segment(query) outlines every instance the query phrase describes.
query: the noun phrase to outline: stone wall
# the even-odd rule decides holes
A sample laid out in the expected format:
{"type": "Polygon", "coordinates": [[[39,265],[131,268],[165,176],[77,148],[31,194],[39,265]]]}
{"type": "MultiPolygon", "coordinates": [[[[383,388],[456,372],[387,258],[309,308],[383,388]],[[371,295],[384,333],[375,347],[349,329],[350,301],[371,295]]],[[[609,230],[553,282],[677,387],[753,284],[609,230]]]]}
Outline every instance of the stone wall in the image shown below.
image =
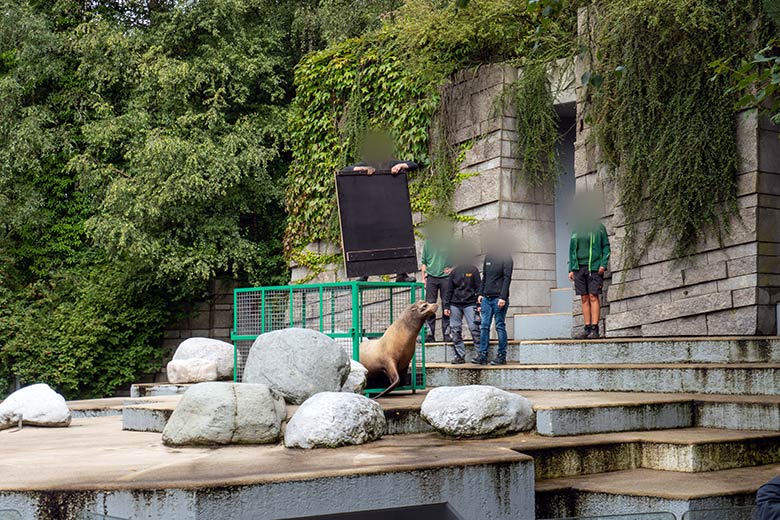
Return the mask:
{"type": "Polygon", "coordinates": [[[192,337],[207,337],[230,342],[230,335],[233,325],[233,289],[242,286],[237,282],[230,279],[217,279],[209,283],[209,297],[203,301],[190,303],[183,310],[184,318],[177,323],[170,325],[164,332],[162,345],[163,353],[163,362],[160,372],[154,376],[155,380],[168,380],[164,370],[179,344],[185,339],[192,337]]]}
{"type": "Polygon", "coordinates": [[[448,97],[456,102],[454,144],[472,143],[461,166],[462,171],[477,173],[474,177],[464,180],[455,193],[454,208],[459,213],[479,219],[479,224],[458,224],[456,236],[470,242],[484,254],[482,239],[487,229],[498,229],[512,244],[514,267],[507,324],[509,335],[513,336],[512,314],[550,312],[550,290],[556,286],[555,229],[554,193],[552,189],[530,188],[518,178],[515,145],[517,138],[514,108],[511,104],[496,103],[503,90],[517,78],[517,68],[507,65],[493,65],[459,73],[449,88],[453,91],[448,97]]]}
{"type": "MultiPolygon", "coordinates": [[[[609,233],[613,252],[608,279],[605,321],[607,336],[631,336],[760,335],[777,333],[776,305],[780,300],[780,232],[777,225],[780,214],[780,142],[777,129],[758,117],[754,110],[736,114],[737,142],[741,160],[737,174],[738,218],[733,219],[730,232],[720,243],[716,236],[708,237],[692,256],[684,260],[673,260],[671,253],[672,243],[655,244],[642,256],[635,268],[625,271],[620,252],[626,222],[596,145],[585,122],[587,111],[583,87],[578,80],[589,67],[587,59],[579,57],[576,64],[578,116],[575,162],[577,192],[596,192],[604,197],[604,221],[609,233]]],[[[580,12],[580,34],[588,30],[586,9],[580,12]]],[[[649,222],[640,222],[639,229],[648,228],[649,222]]]]}

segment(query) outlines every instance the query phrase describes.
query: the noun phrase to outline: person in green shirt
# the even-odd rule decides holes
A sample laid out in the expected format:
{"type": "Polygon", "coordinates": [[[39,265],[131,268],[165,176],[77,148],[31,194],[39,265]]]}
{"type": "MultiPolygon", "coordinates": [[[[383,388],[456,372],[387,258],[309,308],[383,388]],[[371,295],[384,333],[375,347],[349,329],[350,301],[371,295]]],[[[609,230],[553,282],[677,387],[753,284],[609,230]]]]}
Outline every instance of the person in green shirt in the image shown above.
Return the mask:
{"type": "MultiPolygon", "coordinates": [[[[452,270],[451,253],[451,233],[445,223],[435,222],[429,226],[429,236],[424,245],[421,260],[421,266],[422,280],[425,285],[425,297],[427,303],[436,303],[440,296],[442,302],[441,309],[447,308],[448,303],[446,299],[449,289],[449,275],[452,270]]],[[[436,315],[428,317],[426,323],[427,327],[426,342],[435,342],[435,333],[436,315]]],[[[443,313],[441,318],[443,341],[447,342],[451,341],[449,318],[443,313]]]]}
{"type": "Polygon", "coordinates": [[[574,284],[575,292],[582,298],[582,309],[585,326],[583,331],[574,337],[578,339],[599,339],[600,303],[599,296],[602,291],[604,280],[604,274],[607,268],[610,254],[610,245],[605,226],[601,223],[594,220],[589,223],[587,219],[584,225],[578,226],[571,235],[569,255],[569,278],[574,284]]]}

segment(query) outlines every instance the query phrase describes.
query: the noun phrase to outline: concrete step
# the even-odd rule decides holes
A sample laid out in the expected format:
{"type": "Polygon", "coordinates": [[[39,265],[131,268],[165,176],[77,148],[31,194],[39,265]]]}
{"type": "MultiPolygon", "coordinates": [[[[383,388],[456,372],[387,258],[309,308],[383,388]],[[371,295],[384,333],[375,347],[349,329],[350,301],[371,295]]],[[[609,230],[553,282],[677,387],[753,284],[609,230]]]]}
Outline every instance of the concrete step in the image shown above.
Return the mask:
{"type": "Polygon", "coordinates": [[[551,300],[551,312],[556,313],[572,313],[574,296],[574,290],[571,288],[555,288],[550,290],[551,300]]]}
{"type": "MultiPolygon", "coordinates": [[[[530,399],[536,413],[536,432],[545,436],[564,436],[633,431],[648,431],[678,428],[699,427],[741,430],[780,431],[780,396],[742,396],[613,392],[563,392],[523,391],[518,392],[530,399]]],[[[161,432],[180,396],[176,395],[133,399],[105,399],[75,402],[69,402],[75,418],[108,415],[122,415],[124,430],[161,432]]],[[[427,392],[423,391],[416,394],[403,393],[393,394],[379,401],[385,411],[388,435],[430,432],[432,428],[420,417],[420,406],[427,392]]]]}
{"type": "Polygon", "coordinates": [[[427,382],[429,387],[481,384],[512,390],[613,391],[722,394],[735,395],[780,395],[780,364],[772,363],[710,364],[596,364],[527,365],[513,364],[501,366],[457,365],[429,363],[427,367],[427,382]]]}
{"type": "Polygon", "coordinates": [[[131,385],[131,397],[135,398],[144,397],[155,397],[177,395],[183,394],[192,384],[153,383],[141,383],[131,385]]]}
{"type": "Polygon", "coordinates": [[[570,338],[573,321],[573,316],[571,312],[527,314],[514,314],[514,338],[517,340],[541,340],[557,338],[570,338]]]}
{"type": "MultiPolygon", "coordinates": [[[[774,338],[712,338],[648,339],[594,340],[514,341],[509,343],[507,353],[509,361],[524,364],[560,364],[693,363],[780,363],[780,339],[774,338]]],[[[452,348],[443,343],[426,344],[426,361],[435,363],[448,362],[453,358],[452,348]]],[[[491,345],[491,353],[495,353],[495,346],[491,345]]]]}
{"type": "MultiPolygon", "coordinates": [[[[669,512],[681,519],[686,511],[726,508],[738,508],[754,504],[755,491],[764,483],[780,473],[780,465],[773,464],[757,467],[731,469],[698,474],[693,477],[687,473],[671,472],[646,469],[634,469],[591,475],[536,481],[536,518],[540,519],[634,513],[669,512]]],[[[708,516],[712,520],[751,518],[749,512],[740,511],[741,515],[729,517],[725,514],[708,516]]]]}
{"type": "Polygon", "coordinates": [[[602,434],[560,438],[553,438],[529,435],[512,443],[512,448],[534,458],[537,479],[548,479],[642,468],[664,471],[696,473],[780,463],[780,432],[764,432],[725,430],[701,428],[685,428],[647,432],[631,432],[602,434]]]}

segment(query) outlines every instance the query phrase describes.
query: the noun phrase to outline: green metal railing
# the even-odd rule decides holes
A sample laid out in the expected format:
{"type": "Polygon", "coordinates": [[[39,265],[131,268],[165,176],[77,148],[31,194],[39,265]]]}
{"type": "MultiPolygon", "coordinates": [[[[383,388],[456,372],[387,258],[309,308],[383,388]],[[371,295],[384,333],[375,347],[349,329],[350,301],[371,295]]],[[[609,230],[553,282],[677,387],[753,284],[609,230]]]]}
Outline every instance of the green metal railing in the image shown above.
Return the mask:
{"type": "MultiPolygon", "coordinates": [[[[409,304],[424,299],[424,289],[422,283],[354,282],[330,283],[234,289],[232,340],[234,345],[234,381],[240,381],[243,375],[243,367],[252,344],[259,335],[271,331],[294,327],[314,329],[326,334],[343,346],[354,360],[359,360],[359,345],[366,339],[380,337],[409,304]]],[[[426,330],[423,326],[409,370],[410,382],[397,389],[415,391],[426,387],[424,338],[426,330]]],[[[380,393],[382,388],[373,388],[366,391],[367,394],[380,393]]]]}

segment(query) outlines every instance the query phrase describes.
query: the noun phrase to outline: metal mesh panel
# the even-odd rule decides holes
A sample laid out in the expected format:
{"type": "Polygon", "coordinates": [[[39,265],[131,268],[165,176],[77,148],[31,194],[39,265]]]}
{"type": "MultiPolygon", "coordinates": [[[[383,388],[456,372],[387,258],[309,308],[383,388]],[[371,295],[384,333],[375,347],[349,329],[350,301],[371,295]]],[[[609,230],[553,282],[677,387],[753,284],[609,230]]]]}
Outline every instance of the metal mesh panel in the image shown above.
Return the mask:
{"type": "MultiPolygon", "coordinates": [[[[236,380],[240,381],[243,376],[243,368],[254,339],[262,333],[293,327],[307,328],[320,331],[332,337],[351,357],[356,358],[356,347],[365,339],[381,336],[390,324],[397,319],[409,304],[423,298],[422,284],[372,283],[347,282],[343,283],[236,289],[234,297],[234,329],[232,334],[237,353],[236,380]]],[[[408,388],[416,389],[425,387],[424,350],[421,336],[416,347],[414,380],[408,388]]]]}

